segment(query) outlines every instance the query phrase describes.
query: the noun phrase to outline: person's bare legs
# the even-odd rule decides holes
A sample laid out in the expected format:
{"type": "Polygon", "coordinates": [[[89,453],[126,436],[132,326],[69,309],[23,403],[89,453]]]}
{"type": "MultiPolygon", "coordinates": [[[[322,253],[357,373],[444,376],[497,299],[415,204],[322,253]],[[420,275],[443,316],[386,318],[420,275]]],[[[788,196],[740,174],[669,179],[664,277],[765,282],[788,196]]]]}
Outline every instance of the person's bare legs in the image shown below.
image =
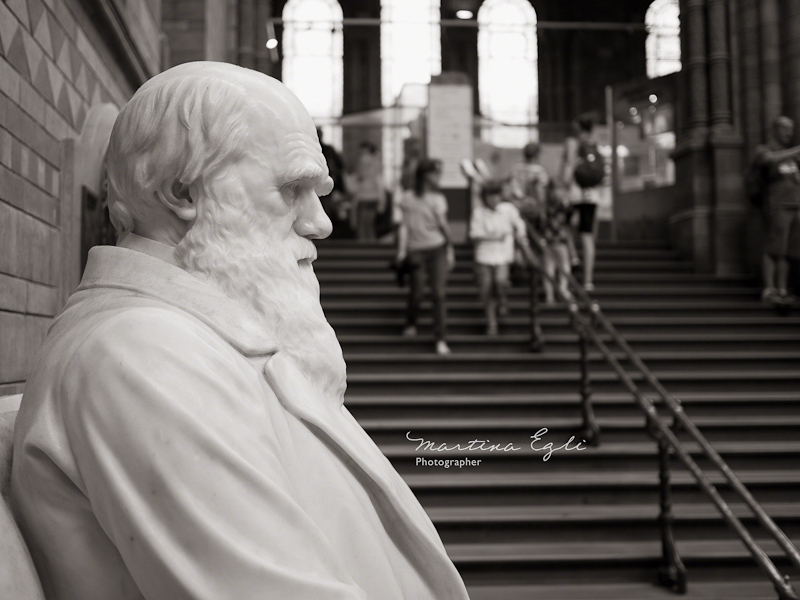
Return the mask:
{"type": "Polygon", "coordinates": [[[786,295],[788,292],[788,260],[784,257],[780,257],[775,260],[776,281],[776,285],[779,295],[786,295]]]}
{"type": "Polygon", "coordinates": [[[545,293],[545,300],[546,304],[552,304],[555,302],[554,287],[554,283],[556,276],[556,262],[552,252],[552,248],[548,246],[543,258],[544,266],[544,271],[546,276],[542,277],[542,282],[545,293]]]}
{"type": "Polygon", "coordinates": [[[483,306],[487,325],[487,334],[492,335],[497,334],[497,327],[496,302],[492,292],[493,282],[492,266],[479,264],[477,267],[480,299],[483,306]]]}
{"type": "Polygon", "coordinates": [[[495,266],[494,279],[498,302],[498,315],[502,317],[506,316],[509,312],[508,303],[508,296],[510,284],[510,265],[505,264],[495,266]]]}
{"type": "Polygon", "coordinates": [[[571,295],[568,289],[568,277],[571,272],[570,256],[568,244],[564,243],[559,243],[554,245],[553,249],[558,267],[558,273],[557,278],[558,286],[561,296],[564,300],[569,300],[571,295]]]}
{"type": "Polygon", "coordinates": [[[768,301],[772,301],[777,291],[775,285],[775,261],[766,251],[762,256],[762,275],[763,283],[762,300],[768,301]]]}
{"type": "Polygon", "coordinates": [[[590,232],[582,232],[581,236],[583,259],[583,271],[584,285],[588,291],[594,288],[593,280],[593,274],[595,262],[595,255],[596,251],[594,234],[590,232]]]}

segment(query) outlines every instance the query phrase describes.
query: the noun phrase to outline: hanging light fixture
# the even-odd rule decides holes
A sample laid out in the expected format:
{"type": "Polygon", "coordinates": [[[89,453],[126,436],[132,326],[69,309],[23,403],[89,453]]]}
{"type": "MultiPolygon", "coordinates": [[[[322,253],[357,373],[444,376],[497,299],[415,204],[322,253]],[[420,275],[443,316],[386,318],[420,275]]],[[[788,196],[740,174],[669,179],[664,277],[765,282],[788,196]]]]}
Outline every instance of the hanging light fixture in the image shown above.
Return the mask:
{"type": "Polygon", "coordinates": [[[276,33],[273,21],[271,19],[266,22],[267,37],[266,48],[268,49],[271,62],[276,63],[279,61],[279,55],[277,49],[279,42],[276,33]]]}
{"type": "Polygon", "coordinates": [[[466,20],[474,18],[478,8],[479,0],[445,0],[444,3],[445,8],[452,14],[454,14],[457,18],[466,20]]]}

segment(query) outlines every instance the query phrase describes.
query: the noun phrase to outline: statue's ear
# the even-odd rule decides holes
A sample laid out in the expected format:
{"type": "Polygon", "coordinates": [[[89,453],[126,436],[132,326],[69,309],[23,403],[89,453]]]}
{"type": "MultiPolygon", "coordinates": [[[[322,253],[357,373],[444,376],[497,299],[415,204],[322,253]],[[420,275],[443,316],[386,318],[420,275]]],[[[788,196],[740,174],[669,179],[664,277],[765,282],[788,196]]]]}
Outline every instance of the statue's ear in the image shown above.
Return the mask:
{"type": "Polygon", "coordinates": [[[180,218],[185,221],[193,221],[197,214],[197,209],[196,202],[192,195],[190,186],[177,180],[171,182],[167,181],[163,182],[162,186],[155,193],[159,200],[180,218]]]}

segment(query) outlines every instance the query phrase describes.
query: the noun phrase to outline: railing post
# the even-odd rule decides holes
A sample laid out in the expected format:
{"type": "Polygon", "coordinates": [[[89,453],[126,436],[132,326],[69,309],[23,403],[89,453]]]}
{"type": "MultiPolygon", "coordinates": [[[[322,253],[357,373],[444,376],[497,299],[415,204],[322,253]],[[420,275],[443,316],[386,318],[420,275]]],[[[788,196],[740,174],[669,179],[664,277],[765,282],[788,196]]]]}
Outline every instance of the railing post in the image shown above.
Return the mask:
{"type": "Polygon", "coordinates": [[[530,328],[531,336],[530,347],[532,351],[539,352],[544,348],[545,341],[539,320],[539,307],[538,296],[540,285],[540,276],[538,270],[535,266],[531,265],[529,270],[530,272],[530,328]]]}
{"type": "Polygon", "coordinates": [[[783,580],[783,584],[774,586],[778,595],[779,600],[797,600],[798,597],[795,592],[791,584],[790,578],[788,575],[784,575],[783,580]]]}
{"type": "Polygon", "coordinates": [[[588,341],[586,333],[582,326],[578,325],[575,318],[579,309],[575,302],[571,302],[569,306],[570,315],[577,326],[576,328],[579,334],[580,368],[581,375],[580,388],[582,421],[582,425],[580,435],[588,446],[599,446],[599,441],[600,430],[593,409],[591,396],[592,392],[590,380],[588,354],[588,341]]]}
{"type": "MultiPolygon", "coordinates": [[[[658,572],[658,584],[679,594],[685,594],[687,590],[687,571],[677,551],[673,533],[673,524],[675,519],[672,506],[670,460],[673,451],[662,433],[656,431],[654,434],[658,442],[659,458],[660,504],[659,522],[662,545],[662,557],[658,572]]],[[[673,429],[677,430],[679,423],[676,419],[673,424],[673,429]]]]}

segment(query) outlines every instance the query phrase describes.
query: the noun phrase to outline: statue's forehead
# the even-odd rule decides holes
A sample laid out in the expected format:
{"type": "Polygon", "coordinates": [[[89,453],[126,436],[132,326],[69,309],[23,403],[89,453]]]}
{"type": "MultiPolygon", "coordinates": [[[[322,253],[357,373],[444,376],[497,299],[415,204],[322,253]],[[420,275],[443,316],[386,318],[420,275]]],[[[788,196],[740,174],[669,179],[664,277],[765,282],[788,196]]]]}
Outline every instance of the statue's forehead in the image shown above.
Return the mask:
{"type": "Polygon", "coordinates": [[[313,136],[306,132],[298,131],[287,132],[277,140],[279,151],[285,154],[289,161],[302,160],[310,160],[316,163],[324,163],[324,157],[321,152],[321,148],[315,130],[313,136]]]}
{"type": "Polygon", "coordinates": [[[282,139],[284,143],[288,141],[287,137],[296,134],[300,134],[311,137],[314,142],[318,141],[314,124],[305,107],[292,95],[285,88],[269,93],[251,97],[250,111],[263,135],[276,140],[282,139]]]}
{"type": "Polygon", "coordinates": [[[276,160],[273,164],[281,171],[280,178],[287,172],[307,171],[313,167],[326,168],[326,163],[323,155],[314,123],[304,106],[288,89],[269,81],[261,82],[253,82],[250,107],[252,111],[251,116],[254,121],[251,131],[251,138],[276,160]]]}

